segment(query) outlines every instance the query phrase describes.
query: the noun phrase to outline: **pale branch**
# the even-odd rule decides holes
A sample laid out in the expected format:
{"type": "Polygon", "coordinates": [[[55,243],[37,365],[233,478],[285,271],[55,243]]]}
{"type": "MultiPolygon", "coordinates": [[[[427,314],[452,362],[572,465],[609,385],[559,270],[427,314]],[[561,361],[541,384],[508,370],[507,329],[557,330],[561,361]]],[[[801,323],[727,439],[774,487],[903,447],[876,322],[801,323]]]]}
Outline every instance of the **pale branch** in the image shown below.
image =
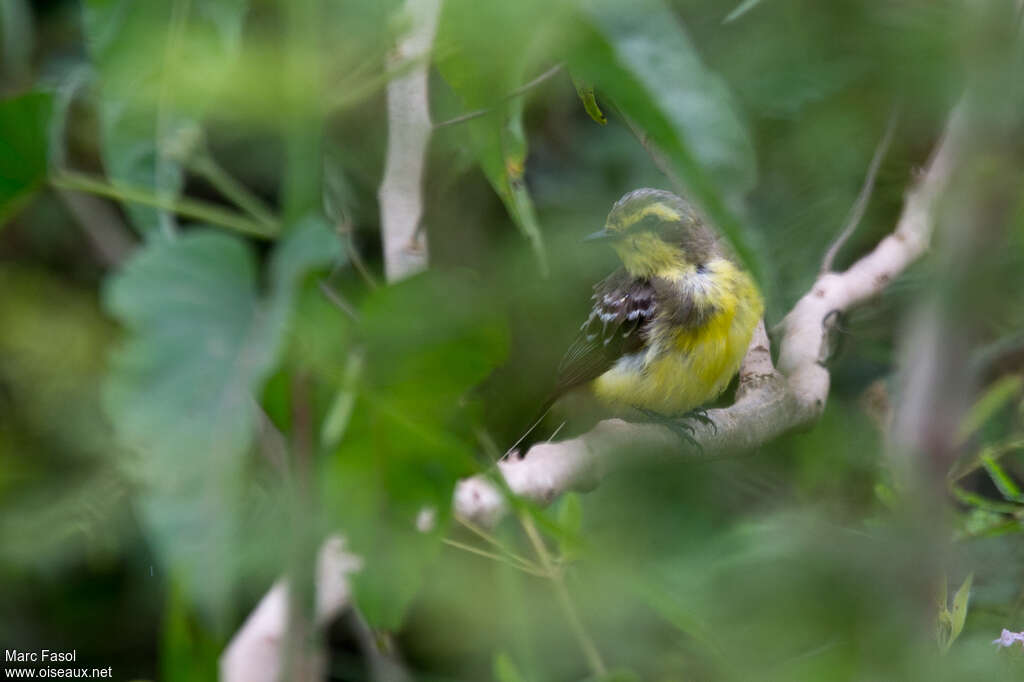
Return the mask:
{"type": "MultiPolygon", "coordinates": [[[[967,134],[962,103],[953,113],[926,171],[908,194],[895,230],[843,273],[824,272],[782,321],[778,369],[772,365],[768,338],[762,324],[757,328],[740,371],[740,384],[735,402],[729,407],[707,411],[713,425],[697,424],[694,437],[703,455],[724,455],[754,448],[796,428],[812,423],[822,414],[829,393],[830,375],[824,364],[829,354],[828,336],[835,313],[845,311],[877,295],[928,248],[933,228],[933,211],[948,182],[967,134]]],[[[500,461],[496,469],[514,495],[546,505],[566,491],[589,491],[614,469],[633,461],[642,453],[679,453],[680,439],[665,426],[612,419],[600,422],[593,430],[571,440],[533,445],[524,458],[500,461]]],[[[455,513],[479,524],[494,524],[508,509],[502,489],[482,474],[459,482],[454,495],[455,513]]]]}
{"type": "Polygon", "coordinates": [[[419,228],[423,213],[422,180],[426,154],[432,129],[428,101],[428,61],[422,58],[431,52],[441,7],[441,0],[406,0],[404,11],[411,21],[411,29],[398,42],[390,57],[392,64],[412,62],[417,65],[408,72],[391,80],[387,88],[388,141],[384,175],[378,194],[381,218],[381,229],[387,281],[396,281],[425,269],[427,264],[427,235],[419,228]]]}
{"type": "MultiPolygon", "coordinates": [[[[276,582],[249,616],[221,655],[219,663],[219,678],[221,682],[278,682],[284,649],[288,619],[288,584],[282,579],[276,582]]],[[[320,549],[317,562],[315,609],[315,624],[323,627],[349,605],[351,595],[348,576],[361,569],[361,560],[346,551],[344,538],[333,535],[325,541],[320,549]]],[[[319,660],[318,665],[322,667],[324,662],[319,660]]]]}

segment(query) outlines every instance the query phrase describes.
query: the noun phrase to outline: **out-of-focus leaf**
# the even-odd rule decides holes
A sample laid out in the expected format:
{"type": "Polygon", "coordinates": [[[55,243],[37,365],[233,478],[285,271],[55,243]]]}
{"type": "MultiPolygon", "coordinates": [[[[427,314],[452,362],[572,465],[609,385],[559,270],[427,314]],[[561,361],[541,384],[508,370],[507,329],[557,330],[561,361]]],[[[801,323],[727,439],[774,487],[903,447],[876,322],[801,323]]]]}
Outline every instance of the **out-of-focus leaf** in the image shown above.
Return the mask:
{"type": "Polygon", "coordinates": [[[760,4],[762,0],[744,0],[724,18],[723,23],[728,23],[736,20],[760,4]]]}
{"type": "Polygon", "coordinates": [[[219,615],[230,594],[231,563],[241,539],[238,534],[240,472],[253,429],[253,395],[273,368],[281,348],[297,285],[305,271],[330,263],[341,251],[336,237],[322,222],[310,221],[299,226],[278,246],[270,265],[268,294],[261,296],[257,283],[257,269],[252,250],[239,237],[208,230],[194,231],[174,241],[155,241],[130,261],[109,283],[104,300],[109,311],[128,331],[126,343],[114,356],[104,401],[122,443],[139,454],[140,475],[150,489],[142,499],[143,513],[158,551],[176,571],[190,595],[219,615]]]}
{"type": "Polygon", "coordinates": [[[755,242],[734,213],[743,196],[756,182],[756,163],[751,139],[723,80],[705,67],[673,13],[659,0],[644,0],[626,4],[605,0],[591,0],[583,4],[589,30],[572,56],[573,72],[611,98],[624,115],[645,132],[653,144],[667,156],[673,170],[694,200],[729,238],[741,258],[756,272],[761,270],[754,246],[755,242]]]}
{"type": "Polygon", "coordinates": [[[1001,378],[992,384],[970,409],[963,419],[958,432],[958,438],[962,442],[971,436],[994,416],[1001,409],[1008,403],[1019,396],[1024,385],[1024,378],[1018,375],[1010,375],[1001,378]]]}
{"type": "Polygon", "coordinates": [[[516,3],[451,0],[445,3],[437,38],[439,71],[468,110],[491,109],[489,113],[460,125],[473,149],[478,162],[516,224],[530,242],[542,273],[546,275],[548,266],[543,237],[525,180],[527,141],[523,126],[523,96],[505,97],[522,84],[528,55],[540,44],[552,40],[558,29],[564,3],[559,1],[542,3],[532,0],[516,3]]]}
{"type": "Polygon", "coordinates": [[[47,126],[53,103],[52,95],[40,93],[31,93],[0,102],[0,228],[6,220],[31,194],[45,178],[47,169],[47,126]]]}
{"type": "Polygon", "coordinates": [[[501,652],[495,657],[494,664],[494,677],[497,682],[526,682],[526,678],[516,666],[509,655],[505,652],[501,652]]]}
{"type": "Polygon", "coordinates": [[[218,658],[223,645],[198,622],[191,611],[187,595],[178,581],[171,579],[164,611],[162,641],[160,656],[161,679],[170,682],[215,682],[218,678],[218,658]]]}
{"type": "Polygon", "coordinates": [[[585,682],[640,682],[641,678],[638,674],[630,670],[624,669],[616,669],[608,672],[602,675],[586,678],[585,682]]]}
{"type": "Polygon", "coordinates": [[[1006,499],[1013,502],[1024,503],[1024,495],[1022,495],[1020,488],[1010,475],[1003,469],[995,458],[991,457],[984,457],[982,461],[987,473],[1002,495],[1006,499]]]}
{"type": "Polygon", "coordinates": [[[992,537],[1013,532],[1021,532],[1024,528],[1018,520],[1005,514],[996,512],[976,506],[961,517],[960,522],[961,527],[957,534],[957,538],[971,538],[992,537]]]}
{"type": "MultiPolygon", "coordinates": [[[[179,156],[186,155],[206,102],[198,102],[188,94],[180,98],[169,83],[185,84],[177,73],[190,71],[190,63],[203,63],[202,76],[207,89],[223,77],[239,47],[243,20],[248,7],[248,0],[169,0],[165,2],[136,2],[132,0],[85,0],[83,24],[88,46],[99,77],[103,159],[110,178],[137,187],[152,188],[163,196],[177,196],[183,188],[183,172],[179,156]]],[[[174,232],[172,217],[152,208],[131,205],[125,207],[137,229],[147,235],[174,232]]]]}
{"type": "Polygon", "coordinates": [[[950,646],[957,639],[962,631],[967,616],[968,606],[973,578],[973,573],[969,573],[955,594],[953,598],[951,613],[951,629],[949,641],[950,646]]]}
{"type": "Polygon", "coordinates": [[[357,401],[340,446],[329,462],[322,492],[333,524],[345,528],[354,551],[365,559],[366,568],[353,578],[356,601],[369,623],[389,630],[400,625],[406,606],[419,589],[425,566],[435,558],[450,517],[451,497],[456,480],[474,469],[473,418],[466,407],[466,393],[504,359],[507,343],[503,321],[489,310],[469,278],[427,273],[397,285],[376,290],[362,307],[362,327],[366,352],[357,401]],[[431,523],[423,523],[422,510],[433,509],[431,523]]]}
{"type": "Polygon", "coordinates": [[[573,82],[579,96],[586,112],[594,121],[602,125],[607,125],[607,118],[601,110],[597,103],[594,91],[593,86],[573,76],[573,82]]]}
{"type": "Polygon", "coordinates": [[[318,60],[309,58],[310,44],[317,46],[321,28],[320,7],[324,4],[316,0],[289,0],[285,5],[286,32],[285,73],[284,89],[285,113],[283,123],[286,163],[281,185],[282,208],[286,222],[295,221],[312,211],[318,210],[322,204],[323,168],[323,107],[321,100],[323,94],[318,60]]]}
{"type": "Polygon", "coordinates": [[[946,577],[943,578],[943,584],[940,596],[942,600],[939,605],[937,624],[937,638],[940,650],[943,654],[947,653],[962,631],[965,622],[973,577],[973,573],[969,573],[964,581],[958,589],[953,599],[952,609],[949,608],[945,600],[946,589],[946,577]]]}
{"type": "Polygon", "coordinates": [[[17,82],[29,76],[35,37],[31,11],[26,0],[2,0],[0,4],[0,75],[10,82],[17,82]]]}

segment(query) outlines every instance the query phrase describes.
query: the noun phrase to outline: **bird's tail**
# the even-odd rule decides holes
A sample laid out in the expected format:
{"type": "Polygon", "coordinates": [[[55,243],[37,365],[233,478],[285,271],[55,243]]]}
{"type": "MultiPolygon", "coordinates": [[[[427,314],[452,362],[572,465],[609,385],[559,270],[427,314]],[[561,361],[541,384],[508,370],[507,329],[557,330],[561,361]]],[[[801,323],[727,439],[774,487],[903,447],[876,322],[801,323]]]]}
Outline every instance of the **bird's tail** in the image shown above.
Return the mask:
{"type": "MultiPolygon", "coordinates": [[[[541,407],[534,417],[529,423],[530,424],[526,431],[509,447],[505,454],[506,458],[518,452],[519,447],[544,419],[558,398],[558,394],[552,394],[542,403],[541,407]]],[[[520,459],[525,453],[519,454],[520,459]]]]}

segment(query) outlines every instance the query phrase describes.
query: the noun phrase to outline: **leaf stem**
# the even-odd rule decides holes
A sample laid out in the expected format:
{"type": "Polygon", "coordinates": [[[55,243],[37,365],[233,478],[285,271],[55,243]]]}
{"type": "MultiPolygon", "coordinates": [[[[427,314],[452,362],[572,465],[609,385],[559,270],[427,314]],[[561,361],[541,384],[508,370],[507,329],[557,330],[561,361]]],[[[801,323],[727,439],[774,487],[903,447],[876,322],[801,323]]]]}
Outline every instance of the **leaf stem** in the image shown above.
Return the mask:
{"type": "Polygon", "coordinates": [[[268,239],[276,238],[280,227],[261,224],[233,212],[208,203],[192,199],[159,196],[151,191],[108,181],[85,174],[71,171],[61,171],[51,177],[49,181],[51,185],[57,188],[89,193],[126,203],[134,203],[173,212],[181,216],[215,225],[256,237],[268,239]]]}
{"type": "MultiPolygon", "coordinates": [[[[525,84],[508,93],[500,100],[499,104],[524,94],[555,76],[563,69],[564,64],[560,62],[525,84]]],[[[486,115],[494,111],[497,107],[489,107],[468,112],[450,119],[434,124],[433,129],[438,129],[463,123],[486,115]]]]}
{"type": "Polygon", "coordinates": [[[585,629],[566,586],[562,574],[555,565],[531,518],[526,513],[521,513],[519,517],[525,531],[553,585],[556,595],[592,672],[599,678],[604,677],[607,673],[607,669],[596,646],[585,629]]]}
{"type": "Polygon", "coordinates": [[[541,570],[535,563],[517,554],[511,550],[499,540],[472,522],[456,514],[455,517],[458,522],[481,538],[496,548],[504,555],[524,565],[532,566],[535,570],[541,570]]]}
{"type": "Polygon", "coordinates": [[[441,541],[445,544],[464,551],[495,560],[534,576],[547,578],[548,574],[540,568],[532,564],[523,564],[513,560],[508,557],[447,538],[445,538],[441,541]]]}
{"type": "Polygon", "coordinates": [[[226,198],[230,200],[254,219],[268,227],[276,230],[279,222],[267,205],[221,166],[206,152],[188,162],[189,169],[204,178],[226,198]]]}

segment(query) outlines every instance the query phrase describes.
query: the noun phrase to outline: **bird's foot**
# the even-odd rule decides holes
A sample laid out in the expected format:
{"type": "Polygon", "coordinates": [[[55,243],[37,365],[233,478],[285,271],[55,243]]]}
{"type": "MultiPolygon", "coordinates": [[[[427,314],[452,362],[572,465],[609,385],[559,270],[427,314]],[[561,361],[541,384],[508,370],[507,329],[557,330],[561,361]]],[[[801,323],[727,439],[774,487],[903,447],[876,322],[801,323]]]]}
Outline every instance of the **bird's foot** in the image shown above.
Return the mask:
{"type": "Polygon", "coordinates": [[[695,422],[702,424],[711,428],[717,433],[717,427],[704,409],[696,409],[678,416],[668,416],[650,410],[640,409],[651,423],[659,424],[668,428],[682,440],[703,454],[703,447],[695,438],[695,422]]]}
{"type": "Polygon", "coordinates": [[[715,435],[717,435],[717,425],[713,419],[708,414],[707,410],[704,408],[697,408],[685,414],[679,418],[684,419],[690,418],[710,428],[715,435]]]}

